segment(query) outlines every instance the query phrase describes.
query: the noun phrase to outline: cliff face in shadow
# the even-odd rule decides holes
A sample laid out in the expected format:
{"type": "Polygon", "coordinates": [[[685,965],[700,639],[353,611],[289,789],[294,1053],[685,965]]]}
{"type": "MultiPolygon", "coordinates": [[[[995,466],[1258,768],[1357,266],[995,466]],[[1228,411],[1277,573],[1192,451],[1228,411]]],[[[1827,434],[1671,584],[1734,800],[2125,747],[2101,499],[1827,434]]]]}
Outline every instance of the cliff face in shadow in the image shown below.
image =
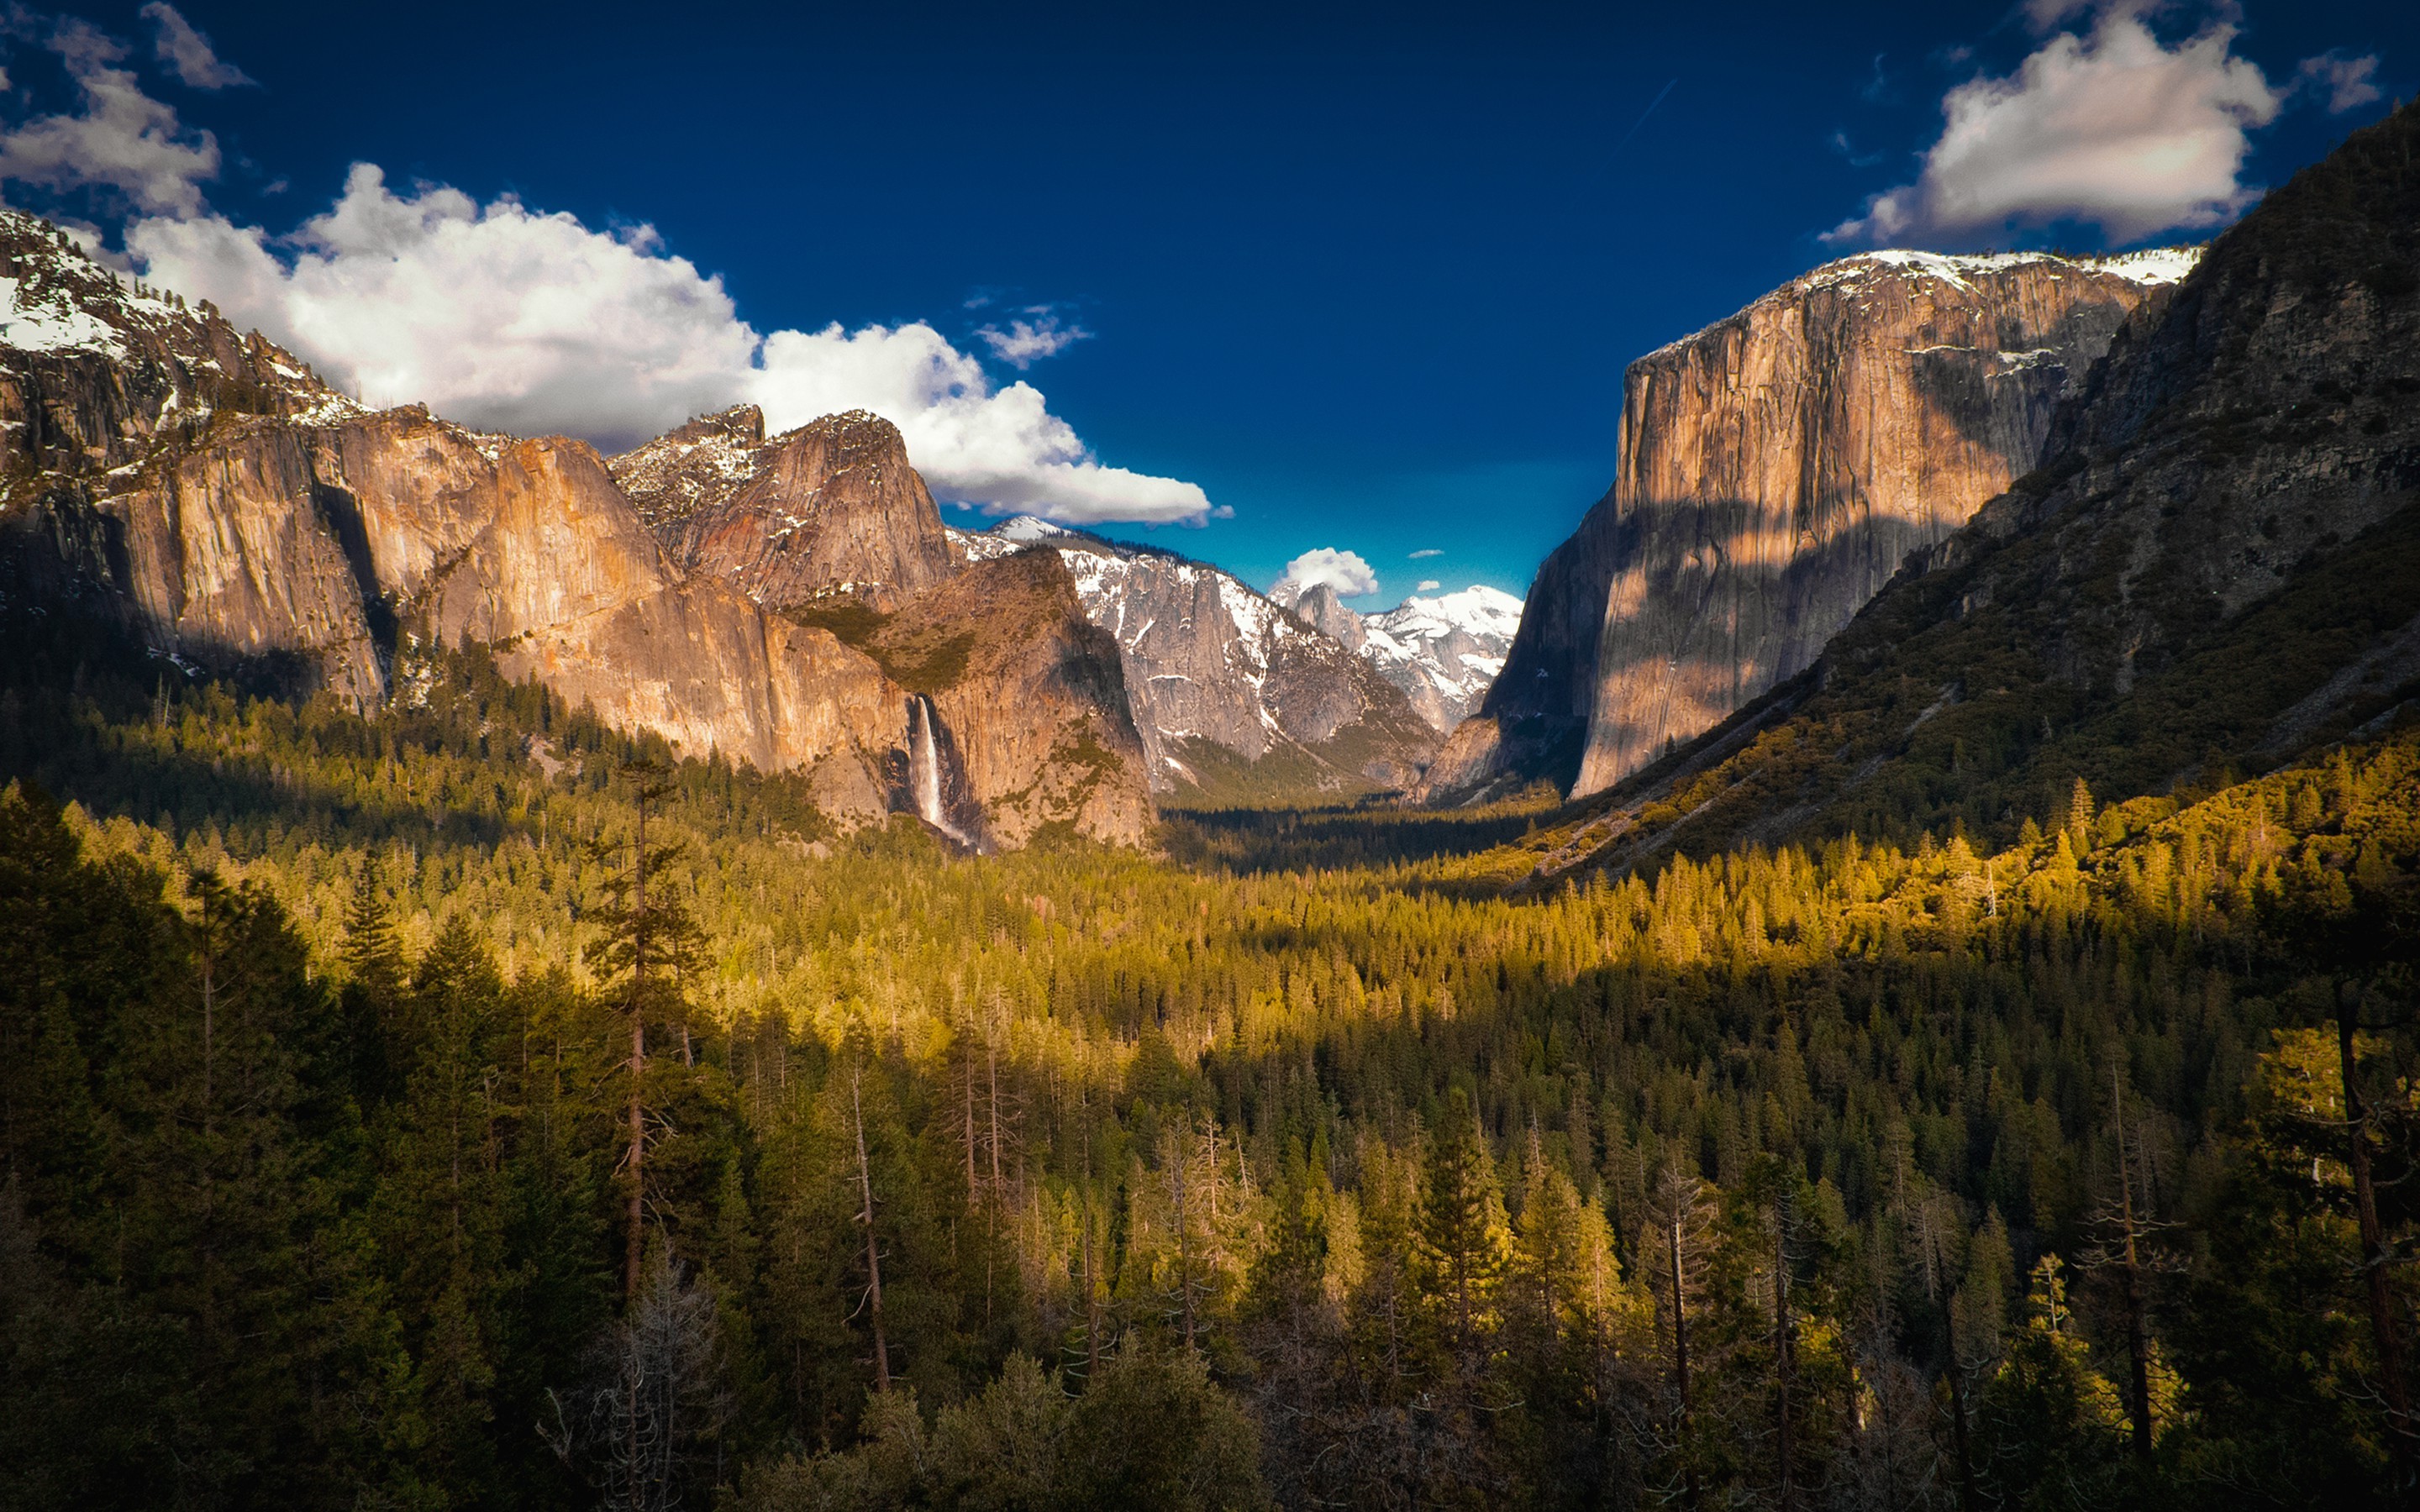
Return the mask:
{"type": "Polygon", "coordinates": [[[966,768],[958,779],[1010,844],[1053,824],[1102,840],[1135,841],[1149,817],[1143,773],[1111,654],[1108,671],[1063,579],[1021,594],[950,598],[962,568],[892,427],[869,416],[837,416],[766,443],[758,432],[721,493],[669,515],[697,559],[685,567],[586,443],[474,434],[413,407],[376,412],[327,388],[288,354],[174,298],[129,287],[34,218],[0,211],[0,410],[8,467],[0,487],[0,609],[98,614],[129,627],[165,663],[194,671],[273,671],[290,693],[323,688],[360,709],[393,696],[396,655],[412,640],[490,643],[508,675],[533,677],[620,727],[659,731],[687,757],[715,753],[768,770],[808,768],[820,806],[846,823],[902,808],[889,775],[908,740],[909,690],[876,644],[782,610],[838,584],[841,601],[898,629],[941,624],[983,647],[952,700],[935,700],[966,768]]]}
{"type": "Polygon", "coordinates": [[[1578,796],[1603,789],[1802,670],[1915,550],[1938,543],[2040,457],[2054,416],[2133,309],[2161,298],[2191,261],[2184,253],[2080,262],[2038,254],[1970,258],[1884,252],[1854,257],[1812,271],[1731,317],[1636,362],[1626,374],[1619,471],[1612,489],[1540,571],[1515,646],[1479,718],[1459,729],[1429,777],[1431,795],[1442,798],[1544,776],[1578,796]]]}

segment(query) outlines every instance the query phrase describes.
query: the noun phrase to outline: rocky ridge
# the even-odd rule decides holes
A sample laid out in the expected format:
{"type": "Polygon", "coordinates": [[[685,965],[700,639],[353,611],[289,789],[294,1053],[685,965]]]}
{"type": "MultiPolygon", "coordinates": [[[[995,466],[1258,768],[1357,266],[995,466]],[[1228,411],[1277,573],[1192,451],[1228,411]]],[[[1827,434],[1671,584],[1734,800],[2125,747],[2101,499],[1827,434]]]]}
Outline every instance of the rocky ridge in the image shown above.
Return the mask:
{"type": "Polygon", "coordinates": [[[1449,733],[1478,706],[1500,671],[1523,613],[1523,600],[1482,584],[1432,597],[1411,596],[1391,610],[1367,616],[1345,606],[1328,584],[1314,585],[1290,606],[1299,618],[1356,652],[1407,695],[1415,711],[1441,735],[1449,733]]]}
{"type": "Polygon", "coordinates": [[[1424,792],[1433,801],[1456,801],[1544,777],[1579,796],[1606,788],[1800,671],[1913,552],[1937,544],[2041,458],[2059,403],[2072,397],[2130,314],[2163,301],[2193,262],[2193,253],[2171,251],[2097,260],[2030,254],[1961,257],[1895,251],[1862,255],[1817,269],[1728,318],[1639,359],[1626,371],[1617,481],[1573,534],[1541,567],[1502,675],[1432,766],[1424,792]]]}
{"type": "MultiPolygon", "coordinates": [[[[8,465],[0,492],[0,606],[101,615],[181,668],[274,673],[285,687],[322,687],[365,710],[391,696],[396,656],[415,642],[488,641],[509,676],[532,676],[619,726],[659,730],[689,756],[718,754],[768,770],[805,769],[824,809],[849,822],[905,807],[895,777],[919,694],[875,653],[766,608],[744,590],[792,579],[685,569],[584,442],[480,435],[410,407],[376,412],[324,385],[289,354],[175,298],[132,288],[34,217],[0,211],[0,413],[8,465]]],[[[1136,841],[1149,813],[1141,760],[1109,647],[1083,625],[1071,581],[1034,583],[1028,575],[998,595],[1014,606],[987,655],[947,666],[970,802],[997,815],[990,835],[1012,845],[1053,823],[1103,839],[1136,841]],[[1058,750],[1075,751],[1080,772],[1051,769],[1058,750]],[[1063,624],[1041,612],[1055,593],[1063,624]],[[1013,733],[988,711],[1014,711],[1013,733]]],[[[845,417],[817,436],[777,438],[761,492],[857,521],[901,498],[922,507],[948,575],[923,579],[928,591],[954,583],[957,563],[903,454],[861,469],[869,418],[845,417]],[[833,458],[843,487],[788,495],[817,457],[833,458]],[[846,480],[890,490],[870,503],[846,480]]],[[[947,605],[941,616],[976,639],[985,594],[976,587],[947,605]]],[[[818,563],[845,562],[866,532],[851,526],[839,550],[803,553],[818,563]]],[[[904,589],[909,571],[856,579],[904,589]]],[[[717,501],[730,519],[744,487],[717,501]]]]}

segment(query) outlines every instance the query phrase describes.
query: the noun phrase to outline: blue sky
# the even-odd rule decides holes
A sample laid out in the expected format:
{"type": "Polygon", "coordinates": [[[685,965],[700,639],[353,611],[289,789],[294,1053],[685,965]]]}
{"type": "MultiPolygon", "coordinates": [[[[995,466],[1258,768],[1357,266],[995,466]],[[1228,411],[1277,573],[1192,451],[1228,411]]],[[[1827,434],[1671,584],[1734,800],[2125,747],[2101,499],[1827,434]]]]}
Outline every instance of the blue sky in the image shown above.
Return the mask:
{"type": "Polygon", "coordinates": [[[0,191],[9,201],[75,216],[165,281],[250,316],[380,397],[427,396],[473,420],[627,439],[665,413],[761,392],[777,412],[896,397],[908,371],[954,388],[912,439],[955,491],[1100,515],[1204,517],[1204,525],[1105,526],[1214,560],[1264,585],[1313,547],[1358,552],[1389,604],[1425,579],[1516,591],[1610,480],[1624,363],[1857,244],[2098,247],[2175,239],[2161,218],[2222,222],[2420,80],[2420,8],[2408,4],[2122,6],[1606,7],[862,6],[297,6],[156,2],[21,14],[11,31],[0,191]],[[2147,127],[2243,154],[2199,200],[2137,182],[2084,185],[2067,204],[2005,203],[1991,187],[2021,170],[1992,152],[2068,152],[2045,102],[2131,45],[2197,94],[2147,127]],[[2004,99],[1995,143],[2041,124],[2043,140],[1966,153],[1944,142],[1946,95],[1977,106],[2004,99]],[[563,304],[560,326],[506,353],[476,348],[548,299],[563,304]],[[458,318],[427,303],[462,291],[458,318]]]}

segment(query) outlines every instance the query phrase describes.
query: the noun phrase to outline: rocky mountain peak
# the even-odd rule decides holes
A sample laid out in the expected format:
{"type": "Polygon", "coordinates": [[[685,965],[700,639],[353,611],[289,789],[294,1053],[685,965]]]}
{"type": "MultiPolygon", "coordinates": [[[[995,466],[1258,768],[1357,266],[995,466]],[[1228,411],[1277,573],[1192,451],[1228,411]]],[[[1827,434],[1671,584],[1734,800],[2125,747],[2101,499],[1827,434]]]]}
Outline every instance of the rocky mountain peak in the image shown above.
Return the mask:
{"type": "Polygon", "coordinates": [[[893,424],[863,409],[829,415],[767,440],[761,409],[741,406],[694,420],[611,461],[611,471],[676,563],[689,571],[710,574],[770,609],[788,609],[839,596],[888,611],[951,576],[964,562],[945,534],[936,504],[908,459],[904,439],[893,424]]]}
{"type": "Polygon", "coordinates": [[[663,440],[676,443],[693,443],[720,440],[753,448],[766,440],[765,420],[761,408],[752,404],[739,404],[724,410],[698,417],[668,433],[663,440]]]}
{"type": "Polygon", "coordinates": [[[197,305],[102,265],[51,223],[20,211],[0,209],[0,422],[11,426],[10,448],[39,471],[72,474],[120,468],[145,455],[163,432],[200,435],[218,415],[257,415],[330,422],[368,412],[365,407],[323,383],[304,363],[259,334],[240,332],[206,301],[197,305]]]}
{"type": "Polygon", "coordinates": [[[619,728],[659,732],[681,753],[802,773],[816,807],[845,824],[914,810],[897,779],[911,748],[942,770],[974,834],[1013,845],[1049,826],[1131,843],[1148,820],[1150,799],[1113,648],[1083,621],[1065,572],[970,580],[893,425],[863,411],[832,416],[770,440],[753,406],[700,417],[607,466],[585,442],[475,434],[412,405],[377,411],[330,388],[274,343],[99,264],[39,219],[0,211],[0,612],[70,617],[102,641],[128,634],[172,675],[230,675],[286,695],[322,689],[363,710],[396,696],[415,645],[485,642],[509,678],[534,677],[619,728]],[[855,612],[820,625],[796,608],[833,593],[855,612]]]}
{"type": "Polygon", "coordinates": [[[2280,187],[2211,244],[2172,297],[2140,303],[2053,424],[2040,464],[1900,569],[1805,671],[1597,799],[1580,839],[1555,854],[1619,862],[1655,850],[1711,851],[1852,832],[1872,837],[1963,829],[2006,842],[2081,782],[2104,802],[2169,794],[2304,758],[2334,740],[2366,738],[2408,718],[2420,694],[2420,105],[2405,106],[2280,187]]]}
{"type": "Polygon", "coordinates": [[[1344,605],[1333,586],[1320,582],[1302,594],[1289,606],[1299,620],[1354,651],[1359,652],[1367,641],[1367,633],[1360,615],[1344,605]]]}

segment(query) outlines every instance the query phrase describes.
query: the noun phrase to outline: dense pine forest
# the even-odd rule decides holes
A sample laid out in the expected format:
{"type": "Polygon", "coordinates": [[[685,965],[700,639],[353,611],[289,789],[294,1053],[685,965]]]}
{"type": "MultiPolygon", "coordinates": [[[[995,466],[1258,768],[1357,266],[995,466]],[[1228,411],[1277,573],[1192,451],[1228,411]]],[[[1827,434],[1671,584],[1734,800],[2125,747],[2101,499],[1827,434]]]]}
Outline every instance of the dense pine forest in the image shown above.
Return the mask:
{"type": "Polygon", "coordinates": [[[12,644],[0,805],[0,1503],[10,1506],[556,1507],[2039,1507],[2388,1504],[2409,1479],[2417,1085],[2409,1010],[2420,831],[2420,732],[2401,730],[2267,776],[2104,806],[2080,781],[1997,850],[1959,834],[1718,855],[1519,894],[1535,810],[1176,815],[1146,855],[1087,845],[966,857],[913,824],[828,833],[794,786],[620,737],[468,651],[414,660],[407,696],[375,717],[180,678],[58,640],[12,644]]]}

